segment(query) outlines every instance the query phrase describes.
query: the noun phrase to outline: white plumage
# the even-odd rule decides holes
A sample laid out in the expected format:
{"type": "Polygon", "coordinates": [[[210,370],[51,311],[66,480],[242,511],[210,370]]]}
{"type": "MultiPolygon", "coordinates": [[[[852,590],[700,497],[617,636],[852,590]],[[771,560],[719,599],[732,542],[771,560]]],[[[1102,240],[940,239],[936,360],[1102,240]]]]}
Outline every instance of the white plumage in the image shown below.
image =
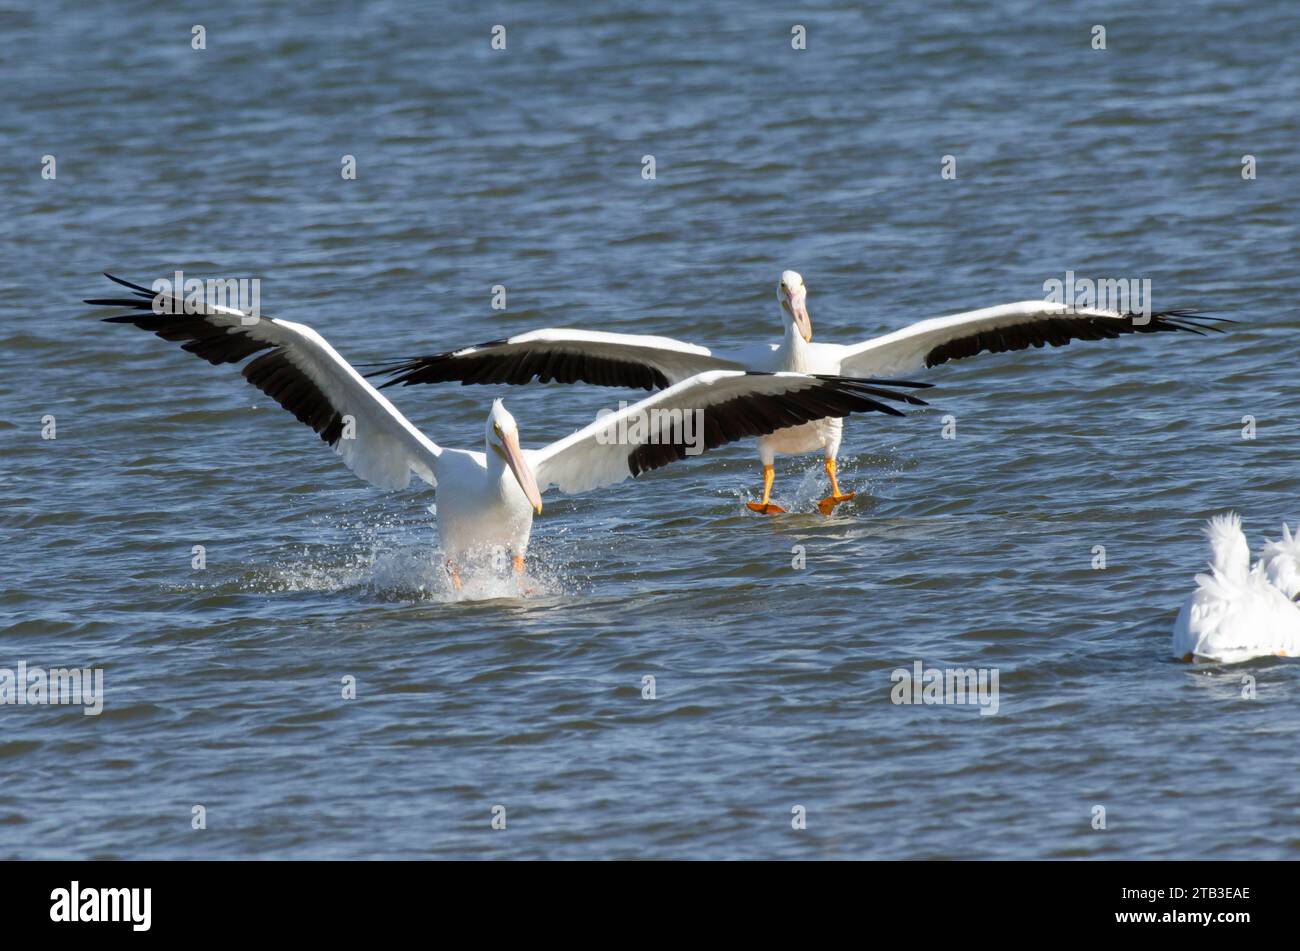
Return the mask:
{"type": "MultiPolygon", "coordinates": [[[[668,387],[701,372],[712,370],[745,370],[886,378],[906,374],[984,352],[998,352],[1118,337],[1125,334],[1176,331],[1202,333],[1215,328],[1209,319],[1178,310],[1146,315],[1076,307],[1039,300],[1012,303],[921,321],[893,332],[852,345],[813,343],[804,278],[790,270],[783,272],[776,295],[784,316],[784,336],[778,344],[750,343],[730,349],[712,349],[664,337],[565,329],[544,329],[453,351],[414,358],[377,372],[395,375],[385,385],[458,381],[464,383],[580,382],[651,389],[668,387]]],[[[766,485],[762,503],[749,504],[756,511],[783,511],[768,503],[775,455],[821,451],[833,491],[819,506],[828,515],[837,503],[853,496],[839,493],[835,464],[842,436],[842,421],[832,418],[778,431],[759,440],[759,453],[766,485]]]]}
{"type": "Polygon", "coordinates": [[[1263,656],[1300,657],[1300,607],[1294,599],[1300,594],[1300,540],[1283,524],[1283,539],[1266,545],[1260,558],[1252,567],[1249,548],[1238,514],[1230,513],[1213,517],[1205,528],[1212,555],[1209,573],[1196,575],[1197,588],[1181,607],[1172,629],[1171,648],[1173,655],[1188,662],[1197,659],[1233,663],[1263,656]]]}
{"type": "Polygon", "coordinates": [[[882,400],[925,405],[920,399],[892,389],[896,384],[788,373],[761,374],[713,370],[689,378],[540,449],[527,452],[520,447],[518,425],[498,399],[487,417],[484,452],[441,448],[422,433],[315,331],[301,324],[248,314],[233,308],[156,292],[109,276],[134,292],[131,297],[92,299],[89,303],[128,308],[130,313],[105,319],[146,329],[215,364],[238,363],[257,354],[242,370],[245,378],[318,433],[357,475],[382,489],[406,488],[413,473],[437,489],[439,533],[454,581],[456,563],[503,549],[521,572],[535,513],[542,512],[541,493],[550,485],[570,494],[609,485],[737,439],[768,434],[787,420],[801,424],[830,416],[872,411],[901,415],[882,400]],[[637,417],[643,424],[629,429],[624,424],[637,417]],[[693,433],[681,427],[688,414],[693,433]]]}

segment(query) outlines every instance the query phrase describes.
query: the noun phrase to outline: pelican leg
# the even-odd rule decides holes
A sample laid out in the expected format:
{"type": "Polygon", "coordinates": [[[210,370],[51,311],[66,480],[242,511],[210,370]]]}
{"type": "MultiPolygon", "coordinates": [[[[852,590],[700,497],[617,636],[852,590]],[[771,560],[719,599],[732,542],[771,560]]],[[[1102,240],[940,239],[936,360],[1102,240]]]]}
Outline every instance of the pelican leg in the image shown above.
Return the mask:
{"type": "Polygon", "coordinates": [[[825,468],[831,482],[832,495],[825,498],[818,503],[819,510],[824,516],[832,514],[834,507],[840,503],[854,498],[856,493],[852,491],[842,495],[837,482],[836,467],[836,460],[828,457],[825,461],[825,468]]]}
{"type": "MultiPolygon", "coordinates": [[[[514,554],[512,560],[513,568],[516,578],[522,581],[525,575],[525,556],[521,554],[514,554]]],[[[524,597],[533,595],[536,591],[536,586],[530,585],[526,587],[523,587],[521,592],[524,597]]]]}
{"type": "Polygon", "coordinates": [[[752,502],[746,504],[750,510],[764,514],[784,513],[786,510],[779,506],[770,503],[771,490],[774,480],[774,465],[765,465],[763,470],[764,474],[764,487],[762,501],[758,503],[752,502]]]}
{"type": "Polygon", "coordinates": [[[457,566],[451,559],[447,559],[445,563],[445,569],[452,583],[454,590],[459,591],[461,590],[463,583],[457,566]]]}

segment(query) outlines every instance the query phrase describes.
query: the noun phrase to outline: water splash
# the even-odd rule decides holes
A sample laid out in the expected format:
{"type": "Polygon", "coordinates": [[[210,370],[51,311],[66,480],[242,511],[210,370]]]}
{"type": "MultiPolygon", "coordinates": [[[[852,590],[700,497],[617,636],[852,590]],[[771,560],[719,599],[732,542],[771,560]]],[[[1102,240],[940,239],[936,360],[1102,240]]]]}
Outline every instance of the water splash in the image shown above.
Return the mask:
{"type": "MultiPolygon", "coordinates": [[[[779,456],[777,466],[777,475],[771,501],[781,506],[791,513],[816,513],[818,503],[830,493],[830,484],[821,457],[815,457],[814,461],[802,466],[793,460],[788,460],[783,468],[779,456]]],[[[856,460],[840,457],[839,480],[842,490],[856,491],[859,503],[870,498],[872,485],[866,467],[855,465],[856,460]]],[[[751,487],[735,487],[730,493],[743,502],[756,501],[760,498],[761,478],[751,487]]],[[[851,507],[842,511],[852,511],[851,507]]]]}
{"type": "Polygon", "coordinates": [[[567,592],[562,575],[535,554],[530,554],[526,571],[519,575],[507,564],[504,568],[487,559],[477,559],[458,566],[462,584],[458,590],[452,582],[440,548],[415,543],[393,548],[391,539],[382,546],[376,545],[364,551],[355,551],[343,564],[331,560],[328,552],[304,550],[295,560],[277,565],[261,578],[259,587],[285,592],[321,591],[330,593],[356,591],[379,600],[459,602],[489,600],[514,600],[561,596],[567,592]]]}

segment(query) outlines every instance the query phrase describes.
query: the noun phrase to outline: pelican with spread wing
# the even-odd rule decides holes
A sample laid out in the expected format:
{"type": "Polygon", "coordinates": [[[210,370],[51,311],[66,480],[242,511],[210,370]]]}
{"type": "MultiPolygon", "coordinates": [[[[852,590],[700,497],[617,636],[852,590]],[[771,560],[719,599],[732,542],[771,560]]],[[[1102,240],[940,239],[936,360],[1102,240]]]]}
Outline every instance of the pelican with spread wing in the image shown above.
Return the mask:
{"type": "MultiPolygon", "coordinates": [[[[805,282],[796,271],[784,271],[776,295],[783,312],[785,332],[781,343],[751,345],[731,350],[715,350],[665,337],[563,329],[544,329],[457,350],[409,359],[368,375],[392,375],[384,385],[446,382],[523,384],[531,381],[592,384],[653,389],[670,387],[698,373],[712,370],[786,372],[867,377],[906,374],[984,352],[997,353],[1047,345],[1061,346],[1076,340],[1111,339],[1125,334],[1183,331],[1200,334],[1217,329],[1212,318],[1177,310],[1144,315],[1098,309],[1082,309],[1040,300],[1007,304],[918,322],[891,333],[852,345],[813,343],[805,282]]],[[[822,451],[832,493],[818,504],[824,515],[855,494],[840,492],[835,464],[843,430],[840,418],[826,418],[779,429],[758,440],[765,483],[761,501],[747,503],[751,510],[770,514],[784,510],[770,502],[776,455],[822,451]]]]}
{"type": "Polygon", "coordinates": [[[439,531],[449,576],[460,587],[459,564],[482,553],[508,552],[517,572],[522,572],[534,515],[542,512],[542,493],[552,485],[569,494],[612,485],[693,454],[737,440],[861,411],[903,415],[891,402],[925,406],[923,401],[904,390],[929,384],[800,374],[713,370],[690,376],[641,401],[604,416],[567,437],[536,450],[522,449],[516,420],[497,399],[488,414],[484,452],[444,448],[431,441],[310,327],[168,292],[158,292],[106,275],[132,292],[131,296],[90,299],[86,303],[130,309],[126,314],[104,318],[152,332],[215,365],[243,362],[243,377],[315,431],[359,477],[380,488],[405,489],[413,474],[435,488],[439,531]]]}

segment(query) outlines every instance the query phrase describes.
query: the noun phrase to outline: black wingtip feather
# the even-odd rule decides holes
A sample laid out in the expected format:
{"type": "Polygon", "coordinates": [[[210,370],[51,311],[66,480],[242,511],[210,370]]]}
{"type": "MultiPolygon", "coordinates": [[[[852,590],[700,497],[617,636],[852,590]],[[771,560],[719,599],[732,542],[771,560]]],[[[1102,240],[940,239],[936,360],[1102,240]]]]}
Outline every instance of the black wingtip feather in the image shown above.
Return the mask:
{"type": "Polygon", "coordinates": [[[107,272],[103,272],[105,277],[118,284],[150,297],[154,296],[154,291],[113,275],[107,272]]]}
{"type": "Polygon", "coordinates": [[[338,444],[343,428],[341,410],[332,403],[316,381],[290,360],[285,349],[268,340],[252,336],[247,328],[230,326],[201,315],[152,313],[153,292],[105,273],[113,282],[139,292],[137,297],[86,299],[88,304],[129,307],[132,313],[101,318],[106,322],[133,325],[169,341],[181,343],[183,349],[214,365],[239,363],[256,353],[261,355],[244,365],[242,373],[248,381],[317,433],[323,441],[332,446],[338,444]]]}
{"type": "Polygon", "coordinates": [[[665,389],[671,385],[663,371],[644,363],[559,349],[555,350],[499,349],[508,346],[509,339],[498,339],[463,348],[387,364],[365,374],[368,378],[383,376],[393,377],[378,386],[380,390],[389,386],[457,382],[463,385],[482,384],[524,385],[533,382],[584,383],[646,390],[665,389]]]}
{"type": "Polygon", "coordinates": [[[1128,334],[1167,332],[1183,332],[1205,336],[1207,331],[1224,332],[1217,324],[1236,322],[1228,318],[1216,317],[1187,310],[1175,309],[1144,315],[1131,313],[1122,315],[1123,319],[1076,313],[1065,313],[1046,319],[1029,319],[1016,324],[971,332],[964,336],[949,340],[931,349],[925,356],[925,365],[932,368],[948,361],[967,358],[983,352],[998,353],[1050,346],[1062,346],[1077,340],[1111,339],[1128,334]]]}
{"type": "MultiPolygon", "coordinates": [[[[735,397],[703,409],[704,448],[712,449],[737,439],[768,435],[781,429],[829,418],[842,418],[853,413],[876,412],[896,417],[905,416],[901,410],[881,402],[880,398],[900,400],[922,406],[929,405],[909,394],[893,393],[884,388],[885,381],[826,375],[817,377],[818,383],[812,386],[796,384],[781,394],[755,393],[735,397]]],[[[687,457],[684,438],[663,440],[664,432],[659,430],[656,440],[635,447],[627,455],[628,472],[634,477],[687,457]]],[[[773,374],[756,372],[748,375],[769,376],[773,374]]]]}

